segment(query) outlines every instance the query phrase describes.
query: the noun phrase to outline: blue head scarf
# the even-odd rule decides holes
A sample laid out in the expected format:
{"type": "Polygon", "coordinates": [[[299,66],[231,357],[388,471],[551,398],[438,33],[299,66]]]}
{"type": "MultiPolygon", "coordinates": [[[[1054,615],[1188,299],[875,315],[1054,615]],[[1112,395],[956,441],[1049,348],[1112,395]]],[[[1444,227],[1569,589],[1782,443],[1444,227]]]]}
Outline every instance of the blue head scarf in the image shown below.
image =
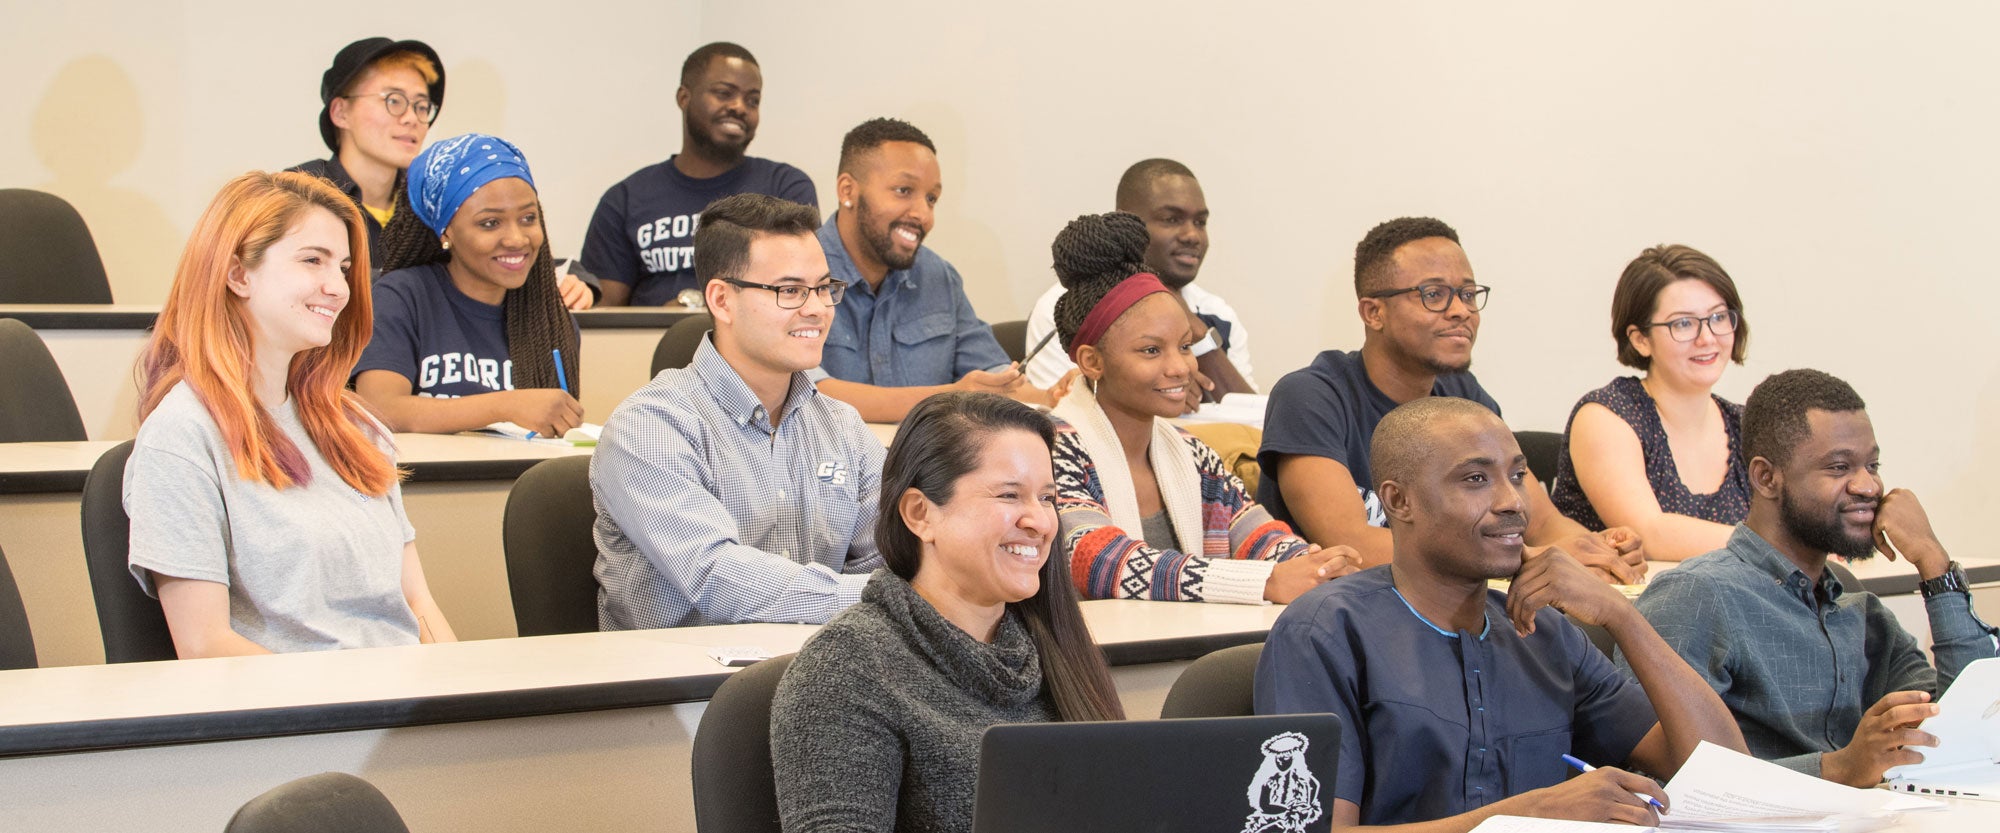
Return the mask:
{"type": "Polygon", "coordinates": [[[513,177],[522,179],[534,188],[534,181],[521,151],[513,144],[494,136],[470,133],[434,143],[415,158],[407,170],[407,189],[415,216],[434,232],[441,234],[462,205],[478,188],[497,179],[513,177]]]}

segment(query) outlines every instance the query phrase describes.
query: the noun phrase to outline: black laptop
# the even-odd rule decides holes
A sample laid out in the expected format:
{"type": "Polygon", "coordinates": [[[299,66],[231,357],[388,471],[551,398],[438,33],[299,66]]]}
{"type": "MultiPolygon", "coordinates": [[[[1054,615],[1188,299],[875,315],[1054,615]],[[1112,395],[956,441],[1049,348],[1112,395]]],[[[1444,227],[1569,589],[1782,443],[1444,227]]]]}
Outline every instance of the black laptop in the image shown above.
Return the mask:
{"type": "Polygon", "coordinates": [[[973,833],[1040,833],[1063,830],[1123,833],[1188,830],[1224,833],[1300,833],[1329,830],[1341,729],[1339,718],[1331,714],[1132,721],[998,725],[988,729],[983,737],[973,823],[973,833]]]}

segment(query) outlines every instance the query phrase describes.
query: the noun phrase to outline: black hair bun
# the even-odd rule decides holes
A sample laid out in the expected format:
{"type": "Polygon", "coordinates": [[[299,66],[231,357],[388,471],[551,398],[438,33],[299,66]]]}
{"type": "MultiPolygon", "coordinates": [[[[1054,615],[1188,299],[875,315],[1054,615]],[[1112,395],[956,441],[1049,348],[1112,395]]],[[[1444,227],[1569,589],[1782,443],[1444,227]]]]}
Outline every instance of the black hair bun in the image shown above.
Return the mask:
{"type": "Polygon", "coordinates": [[[1146,271],[1143,261],[1149,238],[1144,221],[1134,214],[1123,212],[1079,216],[1066,226],[1052,244],[1053,266],[1060,284],[1067,290],[1074,290],[1082,283],[1106,280],[1114,283],[1139,272],[1146,271]]]}

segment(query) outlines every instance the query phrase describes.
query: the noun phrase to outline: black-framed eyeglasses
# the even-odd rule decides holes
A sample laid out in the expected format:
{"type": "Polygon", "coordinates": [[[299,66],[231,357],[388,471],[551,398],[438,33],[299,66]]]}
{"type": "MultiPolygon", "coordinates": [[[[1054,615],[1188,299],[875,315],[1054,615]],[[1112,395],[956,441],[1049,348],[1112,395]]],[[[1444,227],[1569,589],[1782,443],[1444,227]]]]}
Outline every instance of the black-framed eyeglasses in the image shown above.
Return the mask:
{"type": "Polygon", "coordinates": [[[720,278],[724,282],[737,287],[769,290],[775,294],[778,307],[782,309],[798,309],[804,306],[808,294],[816,294],[828,306],[836,306],[841,302],[848,283],[836,280],[815,286],[799,284],[772,285],[749,282],[731,278],[720,278]]]}
{"type": "Polygon", "coordinates": [[[378,93],[350,95],[342,97],[350,100],[360,98],[379,97],[389,115],[394,118],[399,118],[406,112],[413,108],[419,120],[427,124],[433,124],[441,109],[428,98],[417,98],[413,100],[400,91],[390,90],[378,93]]]}
{"type": "Polygon", "coordinates": [[[1397,290],[1387,290],[1370,293],[1365,297],[1383,299],[1410,293],[1416,293],[1424,308],[1431,312],[1440,313],[1447,311],[1454,297],[1474,312],[1482,310],[1489,297],[1490,287],[1475,284],[1454,288],[1441,284],[1429,284],[1397,290]]]}
{"type": "Polygon", "coordinates": [[[1691,342],[1697,339],[1701,328],[1705,325],[1711,334],[1718,338],[1733,333],[1740,323],[1740,314],[1734,309],[1727,309],[1704,316],[1682,316],[1646,325],[1648,329],[1664,326],[1673,340],[1677,342],[1691,342]]]}

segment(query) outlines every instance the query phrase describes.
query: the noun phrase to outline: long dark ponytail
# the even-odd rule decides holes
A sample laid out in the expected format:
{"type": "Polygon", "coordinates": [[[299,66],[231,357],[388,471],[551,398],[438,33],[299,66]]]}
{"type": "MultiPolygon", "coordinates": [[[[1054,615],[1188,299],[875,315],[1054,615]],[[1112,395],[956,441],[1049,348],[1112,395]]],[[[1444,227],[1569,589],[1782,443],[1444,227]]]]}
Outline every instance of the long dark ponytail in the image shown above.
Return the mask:
{"type": "MultiPolygon", "coordinates": [[[[515,388],[558,388],[551,352],[560,348],[570,395],[580,397],[580,345],[573,318],[561,300],[543,216],[544,241],[527,280],[520,288],[507,291],[502,307],[515,388]]],[[[423,224],[412,209],[406,186],[406,175],[399,172],[395,187],[395,213],[381,233],[384,273],[413,266],[449,263],[451,253],[441,246],[439,236],[423,224]]]]}
{"type": "MultiPolygon", "coordinates": [[[[991,393],[947,392],[926,398],[905,418],[886,456],[875,539],[889,569],[906,581],[913,580],[922,562],[922,545],[903,520],[899,506],[902,495],[914,488],[939,505],[950,502],[958,480],[975,468],[988,438],[1003,430],[1021,430],[1034,434],[1053,450],[1055,432],[1049,419],[1025,404],[991,393]]],[[[1038,651],[1044,681],[1063,721],[1123,719],[1124,714],[1103,654],[1090,635],[1069,577],[1067,554],[1054,545],[1040,573],[1040,588],[1033,597],[1006,605],[1021,617],[1038,651]]]]}

